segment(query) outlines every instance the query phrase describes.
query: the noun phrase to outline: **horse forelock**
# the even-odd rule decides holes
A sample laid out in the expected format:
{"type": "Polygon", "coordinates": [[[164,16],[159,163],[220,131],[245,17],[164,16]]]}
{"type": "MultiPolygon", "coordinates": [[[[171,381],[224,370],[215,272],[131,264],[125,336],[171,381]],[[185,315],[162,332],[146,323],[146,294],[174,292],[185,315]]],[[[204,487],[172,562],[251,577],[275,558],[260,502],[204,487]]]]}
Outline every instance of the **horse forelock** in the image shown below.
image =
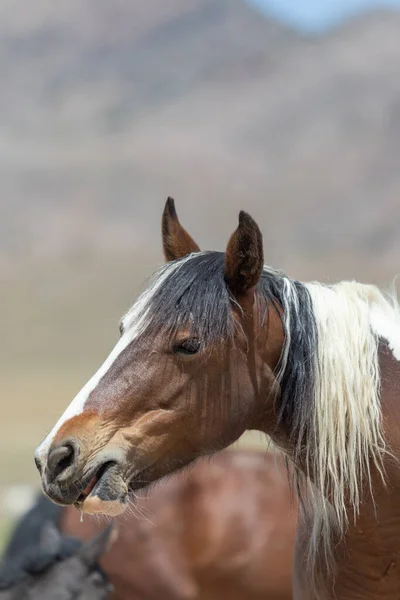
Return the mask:
{"type": "Polygon", "coordinates": [[[234,324],[231,315],[231,296],[224,279],[224,254],[220,252],[198,252],[164,265],[153,277],[148,288],[138,299],[122,320],[122,328],[124,332],[133,332],[135,339],[152,327],[163,330],[167,334],[174,335],[179,328],[185,328],[202,338],[205,343],[212,343],[231,336],[234,324]]]}

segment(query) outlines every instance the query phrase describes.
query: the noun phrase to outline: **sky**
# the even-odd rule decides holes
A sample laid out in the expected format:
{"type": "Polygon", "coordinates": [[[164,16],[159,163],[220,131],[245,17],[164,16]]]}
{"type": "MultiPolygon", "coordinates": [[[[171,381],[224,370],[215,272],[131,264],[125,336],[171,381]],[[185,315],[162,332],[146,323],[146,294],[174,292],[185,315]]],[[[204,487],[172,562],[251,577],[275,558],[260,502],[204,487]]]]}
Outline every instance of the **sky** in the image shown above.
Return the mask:
{"type": "Polygon", "coordinates": [[[322,33],[328,30],[334,26],[346,20],[347,18],[372,9],[393,8],[400,9],[400,0],[248,0],[249,3],[255,5],[268,15],[270,15],[304,33],[315,34],[322,33]]]}

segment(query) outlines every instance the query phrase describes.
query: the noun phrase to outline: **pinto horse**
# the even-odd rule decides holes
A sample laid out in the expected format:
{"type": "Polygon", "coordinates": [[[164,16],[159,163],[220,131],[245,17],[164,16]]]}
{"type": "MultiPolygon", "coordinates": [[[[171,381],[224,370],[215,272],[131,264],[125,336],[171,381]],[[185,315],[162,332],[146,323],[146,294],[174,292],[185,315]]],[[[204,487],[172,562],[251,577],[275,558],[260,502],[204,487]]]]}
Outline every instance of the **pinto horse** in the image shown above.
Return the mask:
{"type": "Polygon", "coordinates": [[[79,393],[35,453],[45,493],[56,502],[78,505],[84,511],[117,515],[125,509],[130,492],[147,485],[203,456],[228,446],[246,430],[259,430],[268,434],[294,464],[297,472],[295,487],[300,497],[301,511],[297,532],[294,571],[294,599],[331,597],[344,600],[378,597],[393,600],[400,598],[400,472],[398,465],[400,442],[398,389],[400,382],[400,312],[395,296],[386,296],[375,287],[347,281],[331,286],[295,281],[264,264],[262,234],[251,216],[240,211],[238,227],[228,242],[226,252],[202,252],[178,220],[173,199],[168,199],[162,218],[162,236],[166,263],[154,276],[149,286],[121,321],[121,338],[103,365],[79,393]]]}

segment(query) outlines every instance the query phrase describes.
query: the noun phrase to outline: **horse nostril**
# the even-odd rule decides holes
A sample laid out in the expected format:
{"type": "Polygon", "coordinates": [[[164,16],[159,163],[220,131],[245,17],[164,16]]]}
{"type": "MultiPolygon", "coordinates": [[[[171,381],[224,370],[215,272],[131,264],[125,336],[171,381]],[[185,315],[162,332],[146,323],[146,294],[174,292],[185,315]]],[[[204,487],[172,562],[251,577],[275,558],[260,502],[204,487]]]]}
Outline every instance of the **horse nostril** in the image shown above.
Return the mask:
{"type": "Polygon", "coordinates": [[[49,473],[54,481],[69,467],[73,464],[76,455],[75,450],[73,445],[69,443],[64,444],[64,445],[54,448],[50,453],[48,457],[47,465],[49,473]]]}

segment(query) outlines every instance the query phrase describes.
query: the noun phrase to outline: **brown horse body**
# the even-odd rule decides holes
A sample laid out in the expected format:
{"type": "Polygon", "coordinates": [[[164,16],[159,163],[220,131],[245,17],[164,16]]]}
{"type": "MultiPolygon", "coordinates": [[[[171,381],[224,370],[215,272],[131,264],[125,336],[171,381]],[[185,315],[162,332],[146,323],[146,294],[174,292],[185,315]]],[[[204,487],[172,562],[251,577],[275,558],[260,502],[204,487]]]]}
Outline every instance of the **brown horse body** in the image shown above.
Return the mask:
{"type": "Polygon", "coordinates": [[[270,435],[297,467],[297,488],[302,496],[302,516],[296,537],[294,600],[326,597],[347,600],[362,598],[397,600],[400,596],[399,556],[396,544],[400,534],[399,469],[395,459],[400,455],[398,393],[400,382],[400,310],[395,300],[389,302],[376,287],[344,282],[331,287],[297,282],[263,264],[262,233],[248,214],[240,213],[238,227],[230,239],[225,253],[202,253],[177,218],[173,201],[168,199],[162,222],[164,252],[168,262],[122,321],[121,338],[105,363],[78,395],[35,454],[45,492],[57,503],[77,504],[85,511],[117,515],[125,510],[129,494],[186,465],[198,457],[226,447],[246,430],[257,429],[270,435]]]}
{"type": "MultiPolygon", "coordinates": [[[[251,451],[226,451],[207,461],[201,461],[185,474],[171,477],[135,501],[134,514],[124,515],[116,519],[118,536],[111,549],[101,560],[101,565],[114,587],[113,600],[224,600],[290,600],[292,596],[292,566],[297,515],[297,510],[290,497],[286,470],[280,455],[251,451]]],[[[68,507],[63,510],[61,524],[64,533],[89,540],[105,524],[87,514],[81,524],[76,508],[68,507]]]]}

